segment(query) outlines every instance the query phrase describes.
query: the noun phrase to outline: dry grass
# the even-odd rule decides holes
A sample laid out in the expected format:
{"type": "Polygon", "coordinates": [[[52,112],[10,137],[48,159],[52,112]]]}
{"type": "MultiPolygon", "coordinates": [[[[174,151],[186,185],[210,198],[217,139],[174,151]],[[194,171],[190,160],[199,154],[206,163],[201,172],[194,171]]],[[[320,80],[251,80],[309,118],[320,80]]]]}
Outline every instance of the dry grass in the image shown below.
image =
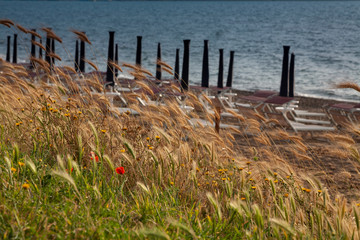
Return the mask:
{"type": "MultiPolygon", "coordinates": [[[[350,191],[355,197],[359,193],[357,188],[340,189],[350,180],[360,182],[353,170],[359,167],[358,143],[352,135],[340,133],[322,135],[328,141],[320,144],[314,139],[304,141],[301,137],[272,126],[264,129],[263,124],[273,122],[254,112],[251,116],[230,111],[236,121],[241,123],[242,129],[226,129],[217,133],[213,127],[192,125],[189,120],[192,116],[213,122],[221,114],[209,114],[202,104],[202,99],[214,109],[213,102],[205,95],[189,92],[177,97],[181,91],[178,85],[170,84],[161,96],[154,93],[157,87],[146,78],[152,75],[149,71],[130,64],[122,64],[138,79],[123,84],[142,89],[137,93],[120,94],[129,104],[125,106],[137,111],[139,115],[123,112],[107,98],[100,76],[78,76],[72,67],[50,69],[49,64],[41,59],[31,58],[37,65],[33,71],[38,75],[31,80],[23,67],[0,61],[0,94],[0,167],[1,174],[0,183],[4,190],[0,194],[2,214],[0,221],[1,238],[12,238],[16,236],[42,238],[149,238],[202,238],[207,239],[282,238],[359,238],[358,205],[349,198],[335,197],[350,191]],[[195,111],[187,114],[182,108],[184,104],[195,107],[195,111]],[[144,106],[140,103],[139,98],[148,103],[144,106]]],[[[47,35],[56,36],[51,30],[45,28],[47,35]]],[[[73,31],[80,39],[86,37],[79,32],[73,31]]],[[[164,67],[172,69],[163,62],[164,67]]],[[[11,25],[7,21],[0,22],[11,25]]]]}

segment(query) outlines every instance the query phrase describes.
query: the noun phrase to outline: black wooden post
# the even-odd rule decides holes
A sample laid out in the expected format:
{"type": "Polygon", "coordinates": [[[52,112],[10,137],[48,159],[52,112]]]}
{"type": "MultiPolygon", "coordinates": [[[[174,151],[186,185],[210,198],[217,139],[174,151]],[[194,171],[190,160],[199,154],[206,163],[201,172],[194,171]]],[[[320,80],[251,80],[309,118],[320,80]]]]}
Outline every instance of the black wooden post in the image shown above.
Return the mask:
{"type": "Polygon", "coordinates": [[[201,87],[205,87],[208,88],[209,86],[209,66],[208,49],[208,40],[204,40],[204,46],[203,59],[202,72],[202,76],[201,87]]]}
{"type": "Polygon", "coordinates": [[[179,54],[180,49],[177,48],[176,51],[175,65],[174,74],[174,79],[179,80],[179,63],[180,59],[179,54]]]}
{"type": "MultiPolygon", "coordinates": [[[[55,54],[55,41],[56,40],[52,39],[51,44],[51,53],[55,54]]],[[[53,66],[55,65],[55,58],[53,57],[51,57],[51,61],[53,66]]]]}
{"type": "MultiPolygon", "coordinates": [[[[80,72],[83,73],[85,72],[85,60],[84,62],[85,58],[85,42],[81,40],[80,45],[80,62],[79,64],[80,72]]],[[[84,32],[83,32],[84,34],[86,33],[84,32]]]]}
{"type": "Polygon", "coordinates": [[[79,45],[78,40],[76,40],[75,51],[75,59],[74,68],[76,72],[79,72],[79,45]]]}
{"type": "Polygon", "coordinates": [[[108,55],[107,63],[106,80],[108,82],[112,82],[110,85],[114,86],[114,68],[112,64],[110,64],[114,62],[114,36],[115,32],[113,31],[109,31],[109,38],[108,55]]]}
{"type": "MultiPolygon", "coordinates": [[[[118,44],[116,44],[115,47],[115,64],[118,64],[118,44]]],[[[118,70],[119,69],[115,68],[115,76],[117,79],[118,75],[118,70]]]]}
{"type": "Polygon", "coordinates": [[[230,87],[232,87],[233,75],[233,67],[234,55],[234,51],[230,51],[230,57],[229,66],[227,80],[226,87],[232,88],[230,87]]]}
{"type": "Polygon", "coordinates": [[[183,40],[184,44],[184,49],[183,62],[182,71],[181,88],[184,90],[188,90],[189,84],[189,72],[190,48],[190,40],[183,40]]]}
{"type": "Polygon", "coordinates": [[[289,52],[290,46],[283,46],[284,52],[283,56],[282,73],[280,89],[280,96],[287,97],[288,95],[288,76],[289,58],[289,52]]]}
{"type": "Polygon", "coordinates": [[[295,77],[294,75],[295,71],[295,56],[293,52],[291,55],[290,63],[289,76],[289,97],[294,97],[294,93],[295,77]]]}
{"type": "Polygon", "coordinates": [[[7,45],[6,60],[8,62],[10,62],[10,48],[11,40],[11,36],[7,36],[7,45]]]}
{"type": "Polygon", "coordinates": [[[161,64],[160,66],[159,61],[161,61],[161,45],[162,44],[158,43],[157,52],[157,56],[156,71],[156,80],[161,80],[162,75],[161,68],[161,64]]]}
{"type": "Polygon", "coordinates": [[[137,66],[141,66],[141,59],[142,43],[142,36],[137,36],[137,42],[136,57],[136,64],[137,66]]]}
{"type": "Polygon", "coordinates": [[[13,63],[17,63],[17,34],[14,34],[13,47],[13,63]]]}
{"type": "MultiPolygon", "coordinates": [[[[35,58],[36,56],[36,48],[34,43],[32,42],[35,42],[36,38],[34,34],[32,34],[31,37],[31,57],[35,58]]],[[[35,66],[34,67],[34,63],[31,59],[30,62],[30,68],[34,68],[35,66]]],[[[36,29],[32,29],[33,32],[36,32],[36,29]]]]}
{"type": "Polygon", "coordinates": [[[51,69],[51,59],[49,55],[50,54],[51,44],[51,40],[49,36],[47,35],[49,35],[47,32],[46,40],[46,44],[45,49],[46,47],[45,54],[45,60],[50,66],[51,69]]]}
{"type": "MultiPolygon", "coordinates": [[[[37,58],[42,59],[43,55],[42,50],[43,49],[39,47],[39,57],[37,58]]],[[[39,40],[40,44],[42,44],[42,39],[39,40]]]]}
{"type": "Polygon", "coordinates": [[[219,88],[223,88],[223,49],[219,49],[219,65],[218,80],[217,87],[219,88]]]}

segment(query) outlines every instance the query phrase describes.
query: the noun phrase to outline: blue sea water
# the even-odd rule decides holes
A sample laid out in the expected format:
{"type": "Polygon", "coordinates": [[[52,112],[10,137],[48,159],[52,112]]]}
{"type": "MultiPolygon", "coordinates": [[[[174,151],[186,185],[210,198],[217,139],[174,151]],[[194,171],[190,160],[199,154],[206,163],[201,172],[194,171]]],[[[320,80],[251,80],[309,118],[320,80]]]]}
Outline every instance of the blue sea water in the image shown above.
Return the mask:
{"type": "MultiPolygon", "coordinates": [[[[62,38],[63,43],[56,46],[56,52],[63,60],[56,65],[72,65],[75,46],[75,35],[69,30],[74,29],[86,32],[93,45],[87,47],[86,57],[99,65],[101,70],[105,70],[105,64],[109,36],[108,31],[115,31],[115,42],[119,44],[119,62],[135,63],[136,36],[143,35],[143,66],[155,73],[155,65],[157,42],[161,43],[163,60],[174,66],[176,48],[180,48],[182,59],[183,39],[190,39],[190,83],[200,85],[203,48],[203,39],[209,39],[210,77],[211,85],[216,85],[218,71],[219,49],[224,48],[225,76],[226,77],[230,50],[235,50],[234,71],[234,88],[246,90],[265,89],[278,90],[280,85],[283,45],[291,45],[290,52],[295,53],[295,91],[297,95],[304,95],[360,101],[360,94],[353,90],[334,89],[332,84],[344,81],[351,81],[359,84],[360,46],[360,2],[324,1],[238,1],[197,2],[192,1],[130,2],[86,2],[0,1],[0,18],[7,18],[27,28],[36,28],[44,37],[45,33],[40,31],[40,27],[51,27],[57,35],[62,38]]],[[[23,34],[16,30],[0,25],[0,57],[4,58],[6,50],[6,36],[19,32],[19,58],[23,61],[28,61],[30,45],[30,36],[23,34]]],[[[91,71],[91,66],[87,66],[87,71],[91,71]]]]}

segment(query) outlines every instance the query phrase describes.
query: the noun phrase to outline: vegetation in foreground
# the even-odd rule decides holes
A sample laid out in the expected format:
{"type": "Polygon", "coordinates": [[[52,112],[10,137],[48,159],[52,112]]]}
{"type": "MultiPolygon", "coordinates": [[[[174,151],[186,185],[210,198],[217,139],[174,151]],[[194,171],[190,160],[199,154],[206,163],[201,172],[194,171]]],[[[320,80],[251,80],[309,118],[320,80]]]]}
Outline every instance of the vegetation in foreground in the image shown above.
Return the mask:
{"type": "MultiPolygon", "coordinates": [[[[300,177],[281,159],[284,155],[276,148],[262,148],[282,139],[289,143],[288,148],[296,152],[298,157],[305,157],[307,147],[299,136],[292,136],[281,130],[271,135],[259,128],[260,122],[242,119],[249,129],[257,133],[255,144],[248,143],[249,154],[240,153],[233,145],[234,135],[224,130],[220,136],[211,128],[195,127],[189,124],[179,105],[170,99],[166,100],[168,107],[151,105],[142,109],[134,103],[131,107],[141,112],[140,116],[110,112],[109,103],[103,96],[92,94],[84,88],[83,94],[71,95],[60,81],[45,90],[34,87],[33,83],[24,80],[26,73],[23,68],[2,62],[2,81],[0,91],[1,130],[0,135],[0,233],[2,239],[29,238],[39,239],[58,238],[76,239],[83,238],[122,239],[240,239],[244,238],[253,239],[273,238],[278,239],[312,239],[359,239],[359,207],[347,205],[346,199],[339,198],[335,201],[329,198],[328,190],[320,183],[307,177],[300,177]]],[[[189,92],[187,103],[198,108],[199,102],[196,96],[189,92]]],[[[128,95],[129,101],[135,95],[128,95]]]]}
{"type": "MultiPolygon", "coordinates": [[[[72,67],[52,68],[42,59],[32,58],[37,76],[32,79],[23,67],[0,61],[0,238],[7,239],[193,239],[359,239],[360,222],[358,205],[349,202],[344,198],[330,198],[329,190],[316,179],[292,169],[287,160],[316,161],[317,156],[301,137],[292,135],[281,129],[273,128],[275,120],[268,120],[259,115],[254,118],[234,114],[234,118],[243,130],[230,129],[218,135],[212,128],[191,125],[187,119],[199,116],[195,113],[186,114],[172,95],[162,100],[166,105],[154,105],[149,103],[145,108],[139,105],[137,99],[153,95],[151,88],[142,82],[136,82],[147,92],[124,95],[131,108],[139,112],[141,116],[134,116],[128,113],[119,113],[102,94],[93,94],[94,88],[103,91],[96,75],[77,78],[72,67]]],[[[358,165],[360,157],[351,134],[325,134],[330,146],[339,157],[353,160],[358,165]]],[[[192,93],[186,93],[184,103],[198,110],[202,108],[199,98],[192,93]]],[[[124,64],[138,80],[149,72],[128,64],[124,64]]],[[[50,29],[43,29],[56,40],[61,41],[50,29]]],[[[74,31],[84,41],[91,44],[83,33],[74,31]]],[[[1,24],[11,27],[13,23],[8,20],[0,20],[1,24]]],[[[26,34],[32,32],[16,24],[19,30],[26,34]]],[[[214,119],[214,115],[202,113],[205,119],[214,119]]],[[[170,86],[171,91],[180,91],[176,86],[170,86]]],[[[54,52],[50,56],[61,60],[54,52]]],[[[360,131],[353,130],[352,134],[357,136],[360,131]]],[[[121,70],[119,65],[112,63],[116,69],[121,70]]],[[[90,65],[96,69],[96,65],[87,60],[90,65]]]]}

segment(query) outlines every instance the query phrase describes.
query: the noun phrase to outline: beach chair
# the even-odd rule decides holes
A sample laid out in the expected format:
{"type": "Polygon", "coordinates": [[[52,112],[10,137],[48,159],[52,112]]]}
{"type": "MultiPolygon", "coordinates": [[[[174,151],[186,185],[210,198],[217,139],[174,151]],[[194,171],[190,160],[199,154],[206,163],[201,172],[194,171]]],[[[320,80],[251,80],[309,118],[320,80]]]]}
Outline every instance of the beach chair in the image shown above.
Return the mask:
{"type": "Polygon", "coordinates": [[[268,99],[278,94],[278,92],[266,90],[256,90],[254,93],[254,94],[246,96],[242,96],[239,98],[240,102],[235,102],[234,105],[236,107],[244,107],[251,108],[255,110],[256,110],[268,99]]]}
{"type": "Polygon", "coordinates": [[[292,128],[295,132],[302,131],[316,131],[314,130],[321,131],[330,130],[333,128],[332,123],[328,117],[325,113],[311,112],[304,110],[297,110],[299,102],[293,98],[289,97],[274,96],[267,99],[264,103],[262,110],[266,117],[275,116],[277,114],[282,115],[284,119],[292,128]]]}
{"type": "Polygon", "coordinates": [[[318,132],[335,131],[337,127],[331,126],[326,126],[318,124],[308,123],[303,123],[298,121],[290,120],[288,116],[287,117],[287,112],[276,112],[266,111],[265,114],[269,119],[275,119],[280,125],[282,127],[288,130],[292,130],[296,133],[303,132],[309,132],[307,133],[313,134],[313,132],[318,132]]]}
{"type": "Polygon", "coordinates": [[[360,119],[359,117],[360,115],[360,104],[350,103],[338,103],[332,105],[327,108],[326,107],[326,111],[330,117],[330,118],[334,124],[335,124],[339,127],[344,127],[349,125],[358,124],[360,119]]]}

